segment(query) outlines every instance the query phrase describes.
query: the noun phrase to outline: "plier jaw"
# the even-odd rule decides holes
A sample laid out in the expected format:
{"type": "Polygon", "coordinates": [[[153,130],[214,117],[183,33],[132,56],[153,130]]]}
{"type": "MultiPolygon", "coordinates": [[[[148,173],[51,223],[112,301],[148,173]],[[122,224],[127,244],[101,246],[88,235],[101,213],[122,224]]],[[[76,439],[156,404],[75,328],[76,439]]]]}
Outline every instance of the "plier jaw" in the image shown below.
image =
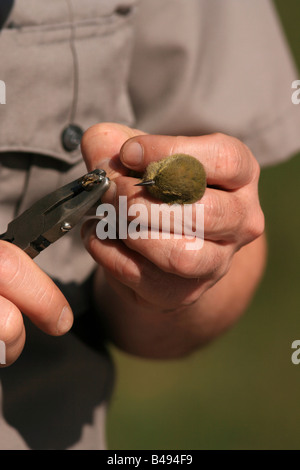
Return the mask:
{"type": "Polygon", "coordinates": [[[38,201],[23,213],[10,222],[6,232],[0,236],[0,240],[8,241],[16,245],[26,252],[33,259],[43,250],[67,233],[82,220],[85,215],[97,202],[100,203],[101,198],[109,187],[110,181],[104,170],[96,169],[49,194],[38,201]]]}

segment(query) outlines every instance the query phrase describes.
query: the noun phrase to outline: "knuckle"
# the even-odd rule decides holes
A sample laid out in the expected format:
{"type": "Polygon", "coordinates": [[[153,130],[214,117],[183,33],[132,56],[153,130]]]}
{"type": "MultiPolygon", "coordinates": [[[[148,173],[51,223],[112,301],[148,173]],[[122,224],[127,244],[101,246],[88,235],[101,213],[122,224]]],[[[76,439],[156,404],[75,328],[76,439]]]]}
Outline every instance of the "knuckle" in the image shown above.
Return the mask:
{"type": "Polygon", "coordinates": [[[228,270],[230,266],[234,250],[231,244],[221,245],[217,244],[213,244],[210,249],[203,264],[202,274],[201,279],[209,286],[220,280],[224,276],[228,270]]]}
{"type": "Polygon", "coordinates": [[[214,135],[215,140],[214,143],[214,150],[217,156],[216,165],[216,170],[222,170],[226,176],[227,179],[234,183],[239,181],[240,175],[244,173],[247,167],[249,182],[254,179],[259,179],[260,167],[249,148],[240,140],[234,137],[219,133],[214,135]]]}
{"type": "Polygon", "coordinates": [[[261,236],[264,232],[265,228],[265,219],[264,214],[261,208],[259,207],[255,212],[255,214],[250,218],[249,219],[245,226],[246,242],[250,242],[261,236]]]}
{"type": "Polygon", "coordinates": [[[252,155],[252,163],[253,167],[252,176],[254,182],[258,183],[260,177],[261,169],[261,168],[257,160],[252,155]]]}
{"type": "Polygon", "coordinates": [[[134,285],[139,283],[141,276],[140,271],[136,263],[132,260],[126,257],[121,256],[120,258],[116,257],[115,258],[111,271],[119,280],[127,282],[134,285]]]}
{"type": "Polygon", "coordinates": [[[199,251],[185,250],[184,246],[179,249],[174,249],[170,258],[171,272],[183,278],[192,279],[198,279],[198,282],[208,279],[214,279],[219,277],[219,273],[224,271],[224,266],[227,266],[227,259],[226,254],[223,253],[222,249],[213,249],[208,256],[199,256],[199,251]]]}
{"type": "Polygon", "coordinates": [[[227,265],[225,258],[225,256],[221,254],[221,250],[215,249],[209,258],[205,267],[204,274],[203,276],[208,280],[218,280],[226,269],[224,266],[227,265]]]}
{"type": "Polygon", "coordinates": [[[241,151],[240,146],[235,143],[230,142],[232,143],[227,143],[224,149],[224,155],[223,153],[224,163],[225,169],[228,176],[231,180],[233,180],[240,174],[242,165],[242,155],[241,151]]]}
{"type": "Polygon", "coordinates": [[[247,212],[247,208],[237,193],[232,192],[229,198],[215,198],[212,203],[205,205],[205,227],[214,232],[222,238],[224,236],[231,239],[235,239],[244,220],[247,212]]]}
{"type": "Polygon", "coordinates": [[[170,271],[182,277],[194,277],[197,270],[198,264],[198,259],[197,252],[193,251],[189,251],[185,249],[184,243],[176,243],[173,247],[170,254],[169,259],[170,271]]]}
{"type": "Polygon", "coordinates": [[[227,136],[223,134],[218,134],[216,140],[218,159],[218,165],[222,167],[228,176],[233,179],[239,174],[241,168],[242,162],[242,156],[244,152],[243,145],[239,140],[232,137],[227,136]]]}
{"type": "Polygon", "coordinates": [[[259,164],[257,160],[252,153],[248,148],[249,147],[244,146],[246,150],[247,157],[249,162],[249,182],[253,181],[254,182],[258,183],[259,178],[260,176],[261,169],[259,164]]]}
{"type": "Polygon", "coordinates": [[[230,256],[221,247],[217,249],[214,244],[213,249],[209,249],[209,254],[199,256],[199,250],[186,250],[184,244],[177,244],[173,249],[170,255],[169,262],[171,272],[183,278],[192,279],[198,279],[198,282],[210,279],[215,279],[220,277],[220,273],[226,271],[230,256]]]}
{"type": "Polygon", "coordinates": [[[252,233],[254,238],[257,238],[262,235],[265,229],[265,219],[264,214],[261,208],[258,209],[255,219],[255,223],[253,225],[252,229],[252,233]]]}

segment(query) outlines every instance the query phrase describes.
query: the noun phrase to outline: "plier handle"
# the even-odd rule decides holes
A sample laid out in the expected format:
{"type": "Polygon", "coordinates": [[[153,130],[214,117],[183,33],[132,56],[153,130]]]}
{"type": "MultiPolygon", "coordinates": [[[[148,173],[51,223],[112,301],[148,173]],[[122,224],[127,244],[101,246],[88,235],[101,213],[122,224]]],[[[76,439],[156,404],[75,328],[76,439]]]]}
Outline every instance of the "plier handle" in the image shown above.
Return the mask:
{"type": "Polygon", "coordinates": [[[35,258],[39,253],[71,230],[84,216],[91,207],[98,202],[109,187],[110,181],[104,170],[97,169],[89,173],[56,190],[39,200],[28,209],[9,223],[6,232],[0,236],[0,240],[8,241],[16,245],[26,252],[31,258],[35,258]]]}

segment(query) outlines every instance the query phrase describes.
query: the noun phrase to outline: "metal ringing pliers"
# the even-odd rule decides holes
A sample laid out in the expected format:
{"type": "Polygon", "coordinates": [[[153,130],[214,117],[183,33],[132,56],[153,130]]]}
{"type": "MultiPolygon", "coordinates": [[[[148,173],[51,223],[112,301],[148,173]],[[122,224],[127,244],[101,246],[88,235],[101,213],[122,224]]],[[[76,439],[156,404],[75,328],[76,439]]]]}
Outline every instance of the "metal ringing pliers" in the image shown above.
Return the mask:
{"type": "Polygon", "coordinates": [[[35,258],[39,253],[72,229],[86,214],[89,209],[95,204],[100,201],[101,197],[109,187],[110,181],[104,170],[97,169],[89,173],[58,189],[39,200],[28,209],[9,223],[7,230],[4,234],[0,235],[0,240],[4,240],[12,243],[16,245],[26,252],[31,258],[35,258]]]}

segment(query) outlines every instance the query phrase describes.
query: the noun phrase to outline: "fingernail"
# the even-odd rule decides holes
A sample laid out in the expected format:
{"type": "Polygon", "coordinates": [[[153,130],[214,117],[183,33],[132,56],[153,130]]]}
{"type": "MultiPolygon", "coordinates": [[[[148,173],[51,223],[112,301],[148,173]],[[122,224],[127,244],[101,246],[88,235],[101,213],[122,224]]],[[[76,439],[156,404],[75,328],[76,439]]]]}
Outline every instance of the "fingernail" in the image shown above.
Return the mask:
{"type": "Polygon", "coordinates": [[[63,308],[57,323],[57,329],[56,331],[58,335],[61,335],[66,333],[69,331],[73,324],[73,314],[71,310],[68,306],[66,306],[63,308]]]}
{"type": "Polygon", "coordinates": [[[133,166],[133,167],[141,165],[143,161],[143,149],[141,145],[137,142],[129,142],[124,145],[122,153],[122,159],[125,164],[129,166],[133,166]]]}

